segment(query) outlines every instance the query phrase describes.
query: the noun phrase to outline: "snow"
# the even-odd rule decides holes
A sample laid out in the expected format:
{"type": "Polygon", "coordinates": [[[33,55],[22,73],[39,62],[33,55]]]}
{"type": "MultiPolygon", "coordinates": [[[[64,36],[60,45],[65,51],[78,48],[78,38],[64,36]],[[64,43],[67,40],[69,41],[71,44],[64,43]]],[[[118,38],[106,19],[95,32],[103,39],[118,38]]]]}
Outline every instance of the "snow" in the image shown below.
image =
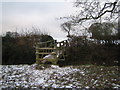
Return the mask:
{"type": "Polygon", "coordinates": [[[43,68],[39,70],[37,68],[36,70],[37,64],[32,64],[34,65],[0,65],[1,70],[0,75],[0,87],[3,88],[14,88],[18,87],[27,88],[47,88],[53,87],[51,88],[84,88],[88,89],[92,87],[99,87],[100,85],[104,85],[104,83],[109,82],[110,85],[110,82],[113,89],[114,88],[120,88],[120,83],[119,83],[116,73],[118,72],[112,71],[108,71],[110,72],[106,75],[106,73],[101,72],[104,71],[104,68],[97,69],[98,72],[100,70],[101,73],[100,74],[96,74],[93,70],[92,68],[91,71],[88,71],[88,69],[92,67],[88,66],[86,67],[85,68],[81,66],[81,67],[68,66],[66,67],[60,67],[56,65],[50,65],[50,66],[46,68],[44,66],[40,66],[43,68]],[[108,77],[108,75],[116,75],[115,77],[107,80],[108,77]],[[103,78],[103,74],[107,76],[107,78],[103,78]],[[92,71],[92,75],[91,73],[92,71]],[[111,79],[111,82],[110,81],[111,79]],[[113,82],[114,81],[116,82],[113,82]]]}
{"type": "Polygon", "coordinates": [[[56,69],[60,69],[60,67],[56,65],[51,65],[51,68],[56,69]]]}
{"type": "Polygon", "coordinates": [[[93,84],[96,84],[97,82],[97,80],[95,80],[93,84]]]}
{"type": "Polygon", "coordinates": [[[46,55],[43,59],[54,59],[54,55],[48,54],[50,55],[46,55]]]}
{"type": "Polygon", "coordinates": [[[87,86],[86,85],[86,89],[89,89],[91,87],[87,86]]]}

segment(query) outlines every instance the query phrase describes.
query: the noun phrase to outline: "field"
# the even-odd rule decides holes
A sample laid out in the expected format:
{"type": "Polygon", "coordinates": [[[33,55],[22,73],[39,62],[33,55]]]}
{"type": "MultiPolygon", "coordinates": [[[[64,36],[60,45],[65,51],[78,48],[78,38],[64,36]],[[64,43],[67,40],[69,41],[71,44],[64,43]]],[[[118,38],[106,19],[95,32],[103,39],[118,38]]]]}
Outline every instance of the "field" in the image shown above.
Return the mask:
{"type": "Polygon", "coordinates": [[[2,90],[17,90],[17,89],[21,90],[25,89],[26,90],[33,90],[47,88],[67,88],[82,89],[86,90],[91,89],[104,89],[108,88],[114,90],[119,90],[120,88],[120,76],[119,69],[120,67],[116,66],[103,66],[89,65],[71,66],[60,67],[56,65],[40,65],[35,64],[31,65],[0,65],[1,72],[0,73],[0,86],[2,90]]]}

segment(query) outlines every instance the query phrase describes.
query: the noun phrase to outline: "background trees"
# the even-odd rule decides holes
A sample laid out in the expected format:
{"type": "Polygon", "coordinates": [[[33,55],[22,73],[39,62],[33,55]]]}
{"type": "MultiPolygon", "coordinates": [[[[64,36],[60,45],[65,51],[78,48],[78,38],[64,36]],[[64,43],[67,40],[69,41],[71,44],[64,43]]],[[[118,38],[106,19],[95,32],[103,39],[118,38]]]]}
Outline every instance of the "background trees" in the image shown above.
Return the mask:
{"type": "Polygon", "coordinates": [[[119,36],[120,31],[119,28],[118,15],[120,6],[119,4],[120,2],[117,0],[111,1],[103,1],[101,2],[97,0],[84,0],[86,1],[79,0],[75,0],[74,5],[77,9],[76,13],[73,15],[68,16],[64,17],[61,17],[62,20],[66,20],[65,21],[62,25],[62,26],[66,24],[67,23],[69,23],[69,25],[72,25],[72,29],[64,28],[63,28],[66,32],[70,31],[70,32],[74,31],[81,32],[84,34],[72,35],[71,34],[70,47],[68,47],[66,51],[67,51],[66,63],[73,64],[88,64],[107,65],[120,65],[119,62],[119,47],[120,49],[119,36]]]}
{"type": "MultiPolygon", "coordinates": [[[[118,16],[120,6],[119,4],[120,2],[118,0],[110,1],[104,0],[106,1],[92,0],[84,0],[86,1],[79,0],[75,0],[73,4],[75,5],[73,6],[77,8],[77,9],[75,14],[73,15],[62,17],[61,18],[61,19],[65,20],[64,24],[67,23],[68,23],[74,26],[78,26],[79,27],[79,31],[84,28],[88,28],[94,23],[100,23],[107,22],[114,23],[114,22],[118,23],[118,19],[119,15],[118,16]]],[[[74,30],[78,31],[75,29],[77,28],[73,29],[70,31],[74,30]]],[[[119,30],[118,28],[118,32],[119,34],[119,30]]],[[[67,31],[68,33],[68,30],[67,31]]]]}
{"type": "Polygon", "coordinates": [[[92,34],[92,38],[98,40],[100,42],[104,41],[104,43],[110,43],[108,44],[113,43],[114,43],[115,40],[118,40],[118,36],[117,38],[118,32],[118,28],[116,24],[117,23],[102,22],[104,23],[96,23],[92,24],[89,28],[89,30],[92,34]]]}

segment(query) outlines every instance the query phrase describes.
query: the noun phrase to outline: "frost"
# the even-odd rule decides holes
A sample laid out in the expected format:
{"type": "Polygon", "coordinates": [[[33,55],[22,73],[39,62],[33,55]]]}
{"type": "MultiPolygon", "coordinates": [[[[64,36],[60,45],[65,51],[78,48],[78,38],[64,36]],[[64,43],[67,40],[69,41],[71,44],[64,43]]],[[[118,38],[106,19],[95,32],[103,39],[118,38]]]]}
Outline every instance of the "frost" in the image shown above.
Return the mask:
{"type": "Polygon", "coordinates": [[[97,80],[95,80],[93,84],[96,84],[97,82],[97,80]]]}
{"type": "Polygon", "coordinates": [[[51,68],[56,69],[60,69],[60,67],[56,65],[51,65],[51,68]]]}
{"type": "Polygon", "coordinates": [[[66,86],[66,88],[73,88],[70,86],[66,86]]]}
{"type": "Polygon", "coordinates": [[[111,86],[111,88],[120,88],[120,86],[119,75],[115,73],[118,73],[118,67],[112,67],[106,68],[108,67],[89,66],[91,65],[83,66],[74,66],[60,67],[56,65],[51,65],[48,67],[40,66],[41,68],[40,70],[36,69],[37,65],[38,64],[34,64],[32,65],[0,65],[1,70],[0,75],[0,89],[3,88],[20,88],[18,87],[27,88],[34,88],[32,89],[41,88],[51,88],[49,87],[56,88],[87,88],[85,89],[94,88],[100,88],[98,89],[105,88],[111,86]],[[108,83],[108,84],[106,83],[107,81],[108,83]]]}
{"type": "Polygon", "coordinates": [[[34,81],[38,83],[36,84],[40,84],[44,83],[44,78],[38,78],[34,81]]]}
{"type": "Polygon", "coordinates": [[[84,88],[88,89],[91,87],[87,86],[84,88]]]}

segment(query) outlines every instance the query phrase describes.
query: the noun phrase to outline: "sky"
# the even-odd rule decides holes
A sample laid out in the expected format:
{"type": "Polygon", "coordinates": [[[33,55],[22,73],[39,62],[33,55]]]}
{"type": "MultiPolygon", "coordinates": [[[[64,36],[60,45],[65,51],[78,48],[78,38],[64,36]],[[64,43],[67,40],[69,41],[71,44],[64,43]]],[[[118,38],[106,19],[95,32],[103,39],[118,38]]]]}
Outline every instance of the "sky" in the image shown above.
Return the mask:
{"type": "Polygon", "coordinates": [[[40,0],[39,2],[36,0],[34,2],[31,0],[27,1],[27,0],[22,1],[22,0],[19,2],[14,1],[16,0],[12,0],[11,2],[7,2],[10,0],[7,0],[0,3],[0,7],[2,7],[2,10],[0,10],[2,13],[0,16],[0,22],[1,20],[0,24],[2,28],[0,28],[1,30],[0,34],[2,34],[8,31],[16,31],[21,33],[23,31],[21,30],[27,28],[29,29],[33,27],[38,28],[43,32],[46,32],[52,36],[53,36],[53,38],[58,40],[62,40],[66,39],[66,37],[67,33],[63,32],[61,29],[60,24],[64,23],[62,22],[64,21],[60,20],[57,19],[63,16],[68,16],[74,13],[75,9],[72,2],[65,0],[46,0],[44,1],[40,0]]]}
{"type": "MultiPolygon", "coordinates": [[[[68,34],[62,31],[60,26],[63,22],[62,20],[58,20],[58,18],[66,16],[73,15],[75,13],[76,9],[77,8],[73,7],[73,3],[71,3],[75,0],[2,0],[2,3],[0,0],[0,35],[3,34],[8,31],[12,31],[14,32],[16,31],[22,33],[22,29],[24,29],[25,31],[26,28],[30,30],[31,30],[32,27],[39,28],[43,33],[46,32],[52,36],[53,36],[53,38],[58,40],[62,40],[66,39],[66,35],[68,34]]],[[[100,0],[101,2],[104,0],[100,0]]],[[[113,1],[111,0],[110,0],[108,1],[113,1]]]]}

